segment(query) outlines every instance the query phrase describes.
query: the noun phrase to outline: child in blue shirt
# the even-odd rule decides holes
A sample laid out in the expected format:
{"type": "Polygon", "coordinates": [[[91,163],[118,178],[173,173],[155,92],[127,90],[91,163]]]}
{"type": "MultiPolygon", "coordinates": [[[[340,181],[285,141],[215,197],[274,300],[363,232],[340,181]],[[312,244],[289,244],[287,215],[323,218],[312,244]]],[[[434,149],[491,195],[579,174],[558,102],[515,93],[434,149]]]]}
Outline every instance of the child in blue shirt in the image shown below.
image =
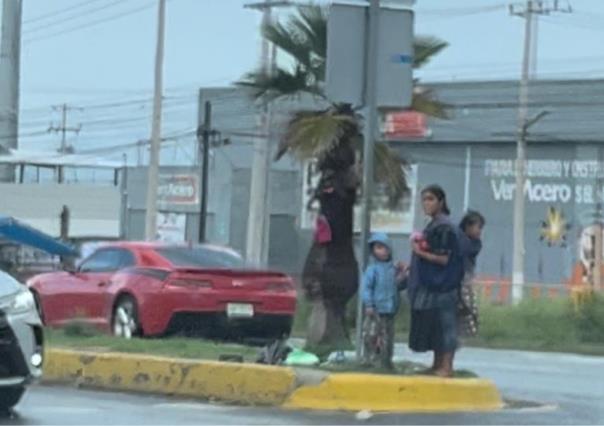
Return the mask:
{"type": "Polygon", "coordinates": [[[405,269],[402,263],[395,265],[393,260],[392,247],[389,239],[385,233],[375,233],[368,243],[370,247],[371,261],[364,274],[362,286],[362,298],[365,311],[364,332],[364,360],[366,365],[373,366],[378,362],[383,369],[393,369],[392,363],[394,344],[394,320],[400,305],[400,299],[399,292],[405,288],[405,269]]]}

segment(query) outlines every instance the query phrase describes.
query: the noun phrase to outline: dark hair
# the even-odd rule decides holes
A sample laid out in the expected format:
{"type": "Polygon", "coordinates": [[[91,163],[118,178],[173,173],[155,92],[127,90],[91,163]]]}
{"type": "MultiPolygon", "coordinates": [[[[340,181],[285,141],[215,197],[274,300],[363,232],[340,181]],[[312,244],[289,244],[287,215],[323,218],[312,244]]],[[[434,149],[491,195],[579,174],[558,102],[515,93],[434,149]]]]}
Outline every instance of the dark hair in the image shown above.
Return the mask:
{"type": "Polygon", "coordinates": [[[462,219],[459,226],[461,230],[466,231],[468,227],[478,224],[482,227],[485,227],[486,221],[484,217],[480,212],[472,210],[468,210],[462,219]]]}
{"type": "Polygon", "coordinates": [[[446,215],[450,215],[450,210],[447,203],[446,194],[442,187],[438,185],[435,184],[425,187],[421,192],[422,195],[429,193],[435,196],[438,201],[442,202],[442,212],[446,214],[446,215]]]}

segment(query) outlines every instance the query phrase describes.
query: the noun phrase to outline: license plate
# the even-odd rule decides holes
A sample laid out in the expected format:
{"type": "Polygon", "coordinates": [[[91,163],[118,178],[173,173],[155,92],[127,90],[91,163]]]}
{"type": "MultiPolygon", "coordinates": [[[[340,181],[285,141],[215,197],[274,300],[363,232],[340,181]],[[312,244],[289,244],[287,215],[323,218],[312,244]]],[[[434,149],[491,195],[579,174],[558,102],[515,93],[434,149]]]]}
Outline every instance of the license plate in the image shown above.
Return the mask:
{"type": "Polygon", "coordinates": [[[250,318],[254,316],[254,312],[253,305],[249,304],[228,303],[227,306],[227,316],[230,318],[250,318]]]}

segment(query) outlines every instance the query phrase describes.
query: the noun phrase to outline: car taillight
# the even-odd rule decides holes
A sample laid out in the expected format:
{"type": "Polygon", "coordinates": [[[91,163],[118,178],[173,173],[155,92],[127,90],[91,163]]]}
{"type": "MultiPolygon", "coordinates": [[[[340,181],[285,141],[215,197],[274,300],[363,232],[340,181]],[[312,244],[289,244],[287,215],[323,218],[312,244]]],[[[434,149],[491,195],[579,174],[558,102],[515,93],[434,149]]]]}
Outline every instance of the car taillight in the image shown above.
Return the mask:
{"type": "Polygon", "coordinates": [[[272,283],[268,284],[267,289],[267,291],[278,292],[286,292],[291,291],[295,289],[293,283],[289,282],[284,282],[282,283],[272,283]]]}
{"type": "Polygon", "coordinates": [[[181,279],[174,279],[170,280],[168,284],[172,286],[185,287],[211,288],[212,288],[212,282],[203,280],[181,279]]]}

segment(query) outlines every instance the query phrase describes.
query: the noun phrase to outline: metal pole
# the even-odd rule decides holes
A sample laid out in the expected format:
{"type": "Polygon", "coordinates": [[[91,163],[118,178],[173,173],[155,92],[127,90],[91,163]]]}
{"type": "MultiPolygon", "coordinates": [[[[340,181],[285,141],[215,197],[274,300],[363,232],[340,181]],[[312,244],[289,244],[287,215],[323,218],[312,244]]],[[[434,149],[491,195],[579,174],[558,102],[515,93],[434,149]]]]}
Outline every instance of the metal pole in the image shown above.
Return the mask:
{"type": "MultiPolygon", "coordinates": [[[[270,158],[269,137],[257,137],[254,143],[253,158],[251,176],[249,210],[247,226],[246,257],[251,264],[258,265],[262,264],[263,240],[264,242],[267,209],[266,202],[267,184],[270,171],[270,158]]],[[[262,39],[261,66],[264,73],[270,73],[270,50],[269,41],[264,38],[262,39]]],[[[267,133],[269,126],[269,106],[265,103],[261,117],[261,128],[267,133]]],[[[271,14],[270,1],[266,0],[267,7],[264,7],[262,25],[268,25],[271,21],[271,14]]]]}
{"type": "MultiPolygon", "coordinates": [[[[4,136],[0,145],[9,148],[18,148],[19,116],[20,59],[21,44],[22,0],[3,0],[2,9],[0,13],[1,20],[0,25],[1,34],[0,47],[0,135],[4,136]]],[[[0,182],[15,182],[15,167],[11,165],[1,165],[0,170],[0,182]]]]}
{"type": "Polygon", "coordinates": [[[67,104],[63,104],[61,107],[62,111],[62,119],[61,132],[62,136],[61,141],[61,145],[60,152],[64,154],[65,152],[66,154],[66,143],[67,121],[67,108],[68,110],[67,104]]]}
{"type": "MultiPolygon", "coordinates": [[[[595,268],[593,275],[593,289],[599,291],[602,287],[602,275],[603,253],[603,238],[602,197],[602,179],[597,174],[596,179],[596,213],[596,229],[594,254],[595,256],[594,262],[595,268]]],[[[598,148],[598,163],[601,163],[600,159],[601,157],[601,148],[598,148]]]]}
{"type": "Polygon", "coordinates": [[[201,143],[200,150],[202,150],[202,157],[200,175],[201,179],[200,186],[201,193],[200,200],[199,240],[200,243],[205,242],[206,238],[207,207],[208,201],[208,184],[209,162],[209,155],[210,137],[212,132],[211,127],[211,103],[208,101],[205,102],[205,115],[203,129],[201,132],[201,143]]]}
{"type": "MultiPolygon", "coordinates": [[[[380,5],[380,0],[370,0],[369,13],[368,39],[366,57],[367,68],[365,78],[365,115],[363,161],[363,179],[361,229],[361,263],[363,272],[367,264],[369,253],[367,243],[370,234],[373,185],[374,181],[374,147],[378,125],[376,88],[380,5]]],[[[356,354],[359,361],[362,356],[362,337],[363,307],[360,289],[362,284],[360,280],[357,296],[356,341],[356,354]]]]}
{"type": "Polygon", "coordinates": [[[159,0],[158,15],[158,25],[155,67],[154,102],[153,109],[150,157],[148,173],[146,209],[145,234],[147,240],[155,240],[157,227],[157,194],[159,175],[159,160],[161,137],[162,94],[163,71],[165,24],[165,0],[159,0]]]}
{"type": "Polygon", "coordinates": [[[120,230],[120,235],[123,240],[128,239],[128,211],[129,213],[128,204],[128,167],[127,154],[123,154],[123,165],[121,173],[120,192],[121,190],[121,215],[120,219],[121,223],[120,230]]]}
{"type": "Polygon", "coordinates": [[[466,148],[465,176],[464,179],[464,202],[463,206],[464,212],[468,211],[470,204],[470,192],[471,174],[472,156],[471,147],[469,144],[466,148]]]}
{"type": "Polygon", "coordinates": [[[522,300],[525,281],[524,272],[524,266],[525,246],[524,242],[525,222],[525,198],[524,194],[525,180],[526,144],[529,93],[528,89],[531,58],[531,50],[533,9],[532,1],[528,0],[526,5],[525,20],[524,49],[522,71],[519,94],[518,125],[518,134],[516,168],[516,187],[514,197],[513,262],[513,272],[512,301],[515,305],[522,300]]]}

